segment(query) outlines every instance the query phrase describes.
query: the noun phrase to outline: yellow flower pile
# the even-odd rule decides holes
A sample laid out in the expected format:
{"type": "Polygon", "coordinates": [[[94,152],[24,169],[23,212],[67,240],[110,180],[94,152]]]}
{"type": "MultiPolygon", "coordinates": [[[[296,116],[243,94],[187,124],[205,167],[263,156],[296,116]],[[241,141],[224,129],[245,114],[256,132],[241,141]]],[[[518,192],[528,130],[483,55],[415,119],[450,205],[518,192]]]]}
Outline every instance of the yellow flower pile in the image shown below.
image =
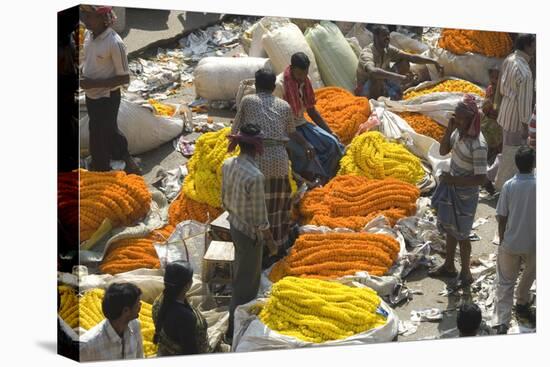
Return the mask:
{"type": "MultiPolygon", "coordinates": [[[[349,144],[358,131],[360,125],[368,120],[371,113],[370,105],[368,99],[364,97],[357,97],[345,89],[337,87],[327,87],[315,90],[316,103],[316,107],[319,112],[331,129],[338,137],[344,145],[349,144]]],[[[310,116],[306,116],[307,121],[311,121],[310,116]]]]}
{"type": "Polygon", "coordinates": [[[156,116],[157,115],[171,117],[173,116],[176,110],[176,108],[170,105],[164,104],[159,102],[154,99],[148,99],[148,103],[154,108],[156,116]]]}
{"type": "MultiPolygon", "coordinates": [[[[67,286],[58,286],[61,296],[61,306],[60,315],[71,328],[75,328],[79,326],[88,331],[102,321],[105,317],[102,311],[102,302],[105,291],[102,289],[96,288],[86,291],[82,297],[78,298],[72,288],[67,286]]],[[[152,342],[155,330],[155,327],[152,318],[152,305],[145,302],[141,301],[141,309],[139,315],[140,324],[143,341],[144,353],[146,357],[154,356],[157,351],[157,346],[152,342]]]]}
{"type": "Polygon", "coordinates": [[[363,176],[370,178],[379,179],[390,177],[413,184],[417,183],[423,178],[425,174],[419,159],[411,153],[401,144],[388,141],[379,131],[370,131],[362,134],[354,138],[340,162],[340,169],[337,175],[345,175],[349,174],[363,176]]]}
{"type": "Polygon", "coordinates": [[[187,197],[200,203],[204,203],[216,208],[221,208],[221,194],[222,176],[221,171],[224,160],[229,157],[237,155],[239,151],[238,147],[232,154],[228,153],[228,149],[229,141],[226,136],[230,133],[230,128],[225,128],[215,132],[206,133],[197,139],[195,147],[195,152],[187,164],[188,174],[185,178],[183,186],[183,192],[187,197]]]}
{"type": "Polygon", "coordinates": [[[291,336],[306,342],[319,343],[347,338],[386,324],[386,318],[376,311],[382,302],[376,292],[369,288],[354,288],[337,283],[314,279],[307,279],[292,277],[286,277],[273,285],[269,299],[259,315],[260,320],[271,329],[284,335],[291,336]]]}
{"type": "MultiPolygon", "coordinates": [[[[215,208],[221,208],[222,165],[226,159],[239,154],[239,147],[232,153],[228,153],[229,141],[227,137],[231,130],[230,128],[225,128],[215,132],[206,133],[197,139],[195,147],[195,152],[187,164],[188,174],[185,178],[183,185],[183,192],[186,197],[200,203],[203,203],[215,208]]],[[[297,186],[292,177],[289,162],[289,176],[291,188],[293,193],[297,191],[297,186]]]]}
{"type": "Polygon", "coordinates": [[[447,80],[432,86],[432,87],[406,93],[403,97],[404,101],[410,99],[429,94],[440,92],[456,92],[461,93],[476,94],[482,97],[485,97],[485,92],[480,88],[474,84],[464,80],[447,80]]]}
{"type": "Polygon", "coordinates": [[[449,29],[444,29],[438,41],[439,47],[446,49],[458,55],[461,55],[470,52],[485,55],[485,56],[502,58],[511,53],[513,44],[510,35],[505,32],[476,31],[472,30],[449,29]]]}

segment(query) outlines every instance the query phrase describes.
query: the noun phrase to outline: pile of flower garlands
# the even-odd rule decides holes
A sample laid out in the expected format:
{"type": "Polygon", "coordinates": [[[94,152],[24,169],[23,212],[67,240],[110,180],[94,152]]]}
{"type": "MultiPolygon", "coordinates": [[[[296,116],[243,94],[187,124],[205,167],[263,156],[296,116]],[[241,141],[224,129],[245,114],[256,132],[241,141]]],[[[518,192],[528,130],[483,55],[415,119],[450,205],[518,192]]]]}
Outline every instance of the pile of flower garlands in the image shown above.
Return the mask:
{"type": "Polygon", "coordinates": [[[323,187],[318,187],[306,193],[300,203],[300,213],[304,223],[321,226],[349,228],[357,231],[361,230],[366,224],[379,215],[384,215],[393,227],[396,221],[404,217],[413,215],[416,211],[416,202],[420,194],[416,186],[390,177],[382,180],[370,179],[361,176],[345,175],[336,177],[323,187]]]}
{"type": "Polygon", "coordinates": [[[476,94],[482,97],[485,97],[485,92],[481,88],[470,82],[463,80],[446,80],[433,86],[429,88],[425,88],[417,91],[411,91],[404,94],[403,99],[406,100],[429,94],[440,92],[452,92],[472,94],[476,94]]]}
{"type": "Polygon", "coordinates": [[[292,276],[322,279],[334,279],[361,271],[365,271],[372,275],[381,276],[387,273],[389,269],[394,263],[398,256],[400,248],[398,241],[386,234],[375,234],[359,232],[347,233],[335,233],[305,234],[301,235],[296,241],[288,255],[274,266],[269,276],[271,282],[276,282],[287,276],[292,276]]]}
{"type": "Polygon", "coordinates": [[[438,43],[440,47],[449,50],[455,54],[460,55],[470,52],[485,55],[485,56],[502,58],[511,53],[513,45],[512,40],[509,34],[505,32],[477,31],[471,30],[449,29],[444,29],[441,34],[438,43]]]}
{"type": "MultiPolygon", "coordinates": [[[[58,286],[61,297],[61,304],[60,317],[72,328],[80,327],[88,331],[102,321],[105,317],[102,311],[102,301],[105,293],[103,289],[96,288],[86,291],[83,296],[77,297],[73,289],[68,286],[58,286]]],[[[152,305],[145,302],[141,301],[141,309],[139,315],[145,357],[149,357],[155,355],[157,351],[157,346],[153,343],[153,339],[155,328],[152,317],[152,305]]]]}
{"type": "Polygon", "coordinates": [[[218,217],[223,213],[222,209],[213,207],[207,204],[198,202],[189,198],[181,191],[177,198],[170,204],[169,211],[169,223],[174,226],[185,220],[194,220],[205,224],[208,220],[212,221],[218,217]]]}
{"type": "Polygon", "coordinates": [[[155,269],[160,268],[160,262],[153,243],[165,243],[175,229],[172,225],[168,225],[162,228],[153,231],[148,235],[143,237],[123,239],[115,242],[110,245],[110,249],[105,256],[100,266],[101,272],[105,274],[116,274],[138,269],[142,268],[155,269]]]}
{"type": "Polygon", "coordinates": [[[380,306],[381,301],[376,292],[369,288],[354,288],[334,282],[312,279],[303,279],[292,277],[287,277],[273,285],[268,301],[259,314],[260,320],[270,328],[284,335],[290,336],[307,342],[322,343],[327,341],[343,339],[384,325],[387,321],[386,317],[377,312],[380,306]]]}
{"type": "Polygon", "coordinates": [[[387,140],[384,135],[377,131],[370,131],[362,134],[354,138],[348,147],[345,155],[340,162],[340,169],[338,173],[340,175],[350,174],[364,176],[379,179],[391,177],[410,183],[415,184],[422,180],[425,174],[419,159],[411,153],[401,144],[387,140]]]}
{"type": "Polygon", "coordinates": [[[145,217],[151,206],[151,195],[144,180],[141,176],[126,173],[122,171],[100,172],[90,172],[80,168],[79,173],[80,201],[80,242],[85,241],[93,235],[107,217],[111,222],[113,227],[128,226],[145,217]]]}
{"type": "Polygon", "coordinates": [[[431,118],[425,115],[418,113],[402,112],[397,114],[402,118],[418,133],[432,138],[439,142],[445,134],[445,127],[444,127],[431,118]]]}
{"type": "MultiPolygon", "coordinates": [[[[370,105],[368,99],[364,97],[357,97],[345,89],[337,87],[326,87],[315,90],[316,102],[316,107],[320,114],[333,132],[337,135],[341,142],[345,145],[349,144],[355,135],[360,125],[368,119],[371,113],[370,105]]],[[[305,117],[309,120],[309,117],[305,117]]]]}

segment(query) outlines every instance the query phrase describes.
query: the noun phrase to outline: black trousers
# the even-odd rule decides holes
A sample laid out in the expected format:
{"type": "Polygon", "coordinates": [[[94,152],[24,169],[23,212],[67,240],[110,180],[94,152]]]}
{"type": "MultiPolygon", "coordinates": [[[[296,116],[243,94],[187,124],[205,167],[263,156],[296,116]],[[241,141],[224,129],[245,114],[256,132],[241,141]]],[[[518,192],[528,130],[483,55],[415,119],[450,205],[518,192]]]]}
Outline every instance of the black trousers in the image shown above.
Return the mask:
{"type": "Polygon", "coordinates": [[[91,170],[98,171],[110,171],[110,160],[125,160],[129,158],[128,143],[126,138],[118,128],[117,119],[121,98],[120,89],[110,92],[110,97],[105,98],[93,99],[86,97],[86,102],[89,118],[89,148],[92,159],[92,165],[91,170]]]}

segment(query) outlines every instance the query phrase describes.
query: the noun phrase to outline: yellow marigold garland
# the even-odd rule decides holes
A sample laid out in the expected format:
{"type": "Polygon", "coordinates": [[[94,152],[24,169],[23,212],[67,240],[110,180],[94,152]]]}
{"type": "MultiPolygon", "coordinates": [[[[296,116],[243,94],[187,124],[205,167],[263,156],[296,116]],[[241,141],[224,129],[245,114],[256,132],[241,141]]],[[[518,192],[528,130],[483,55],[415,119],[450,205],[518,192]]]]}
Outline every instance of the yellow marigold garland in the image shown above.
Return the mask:
{"type": "MultiPolygon", "coordinates": [[[[316,107],[320,114],[331,129],[338,137],[344,145],[349,144],[355,135],[360,125],[368,119],[371,113],[370,105],[368,99],[363,97],[357,97],[345,89],[337,87],[326,87],[315,90],[316,102],[316,107]]],[[[307,115],[306,119],[311,120],[307,115]]]]}
{"type": "Polygon", "coordinates": [[[105,219],[109,218],[114,227],[128,226],[145,217],[149,211],[152,197],[143,178],[139,176],[120,171],[102,172],[91,172],[81,169],[79,171],[80,177],[79,181],[80,189],[80,242],[89,239],[105,219]]]}
{"type": "Polygon", "coordinates": [[[114,275],[120,273],[143,268],[156,269],[160,267],[160,261],[154,247],[154,243],[161,243],[167,240],[174,230],[173,225],[168,225],[160,229],[156,230],[144,237],[124,239],[115,242],[111,245],[113,249],[107,252],[100,266],[101,273],[114,275]]]}
{"type": "Polygon", "coordinates": [[[355,233],[338,233],[304,234],[298,238],[288,255],[277,263],[272,270],[269,277],[272,282],[276,282],[285,276],[312,277],[322,279],[334,279],[346,275],[352,275],[359,271],[366,271],[370,274],[380,276],[387,272],[397,258],[400,248],[398,241],[386,234],[355,233]]]}
{"type": "Polygon", "coordinates": [[[403,112],[397,114],[402,118],[418,133],[432,138],[439,142],[444,135],[445,131],[445,127],[444,127],[431,118],[425,115],[418,113],[403,112]]]}
{"type": "Polygon", "coordinates": [[[76,328],[79,324],[78,317],[79,311],[78,302],[78,298],[73,288],[69,286],[65,285],[58,286],[58,291],[60,295],[60,308],[58,313],[61,318],[72,328],[76,328]]]}
{"type": "Polygon", "coordinates": [[[354,138],[348,147],[345,155],[340,162],[340,166],[339,175],[346,175],[350,174],[364,176],[370,178],[381,179],[391,177],[410,183],[415,184],[422,180],[425,174],[419,159],[411,153],[402,145],[396,142],[389,142],[380,132],[374,131],[370,131],[362,134],[354,138]]]}
{"type": "Polygon", "coordinates": [[[416,212],[416,202],[420,194],[419,190],[415,186],[396,179],[390,178],[381,180],[369,179],[362,176],[344,175],[335,177],[326,186],[316,188],[306,193],[299,206],[301,216],[305,223],[334,228],[339,227],[348,228],[359,231],[371,220],[380,215],[386,216],[392,226],[401,218],[412,215],[416,212]]]}
{"type": "MultiPolygon", "coordinates": [[[[88,330],[92,328],[102,321],[105,317],[102,311],[102,302],[105,291],[102,289],[96,288],[86,291],[83,296],[77,297],[73,290],[66,286],[60,286],[61,297],[61,306],[62,310],[67,310],[72,309],[77,310],[70,314],[64,313],[60,313],[61,316],[70,327],[74,328],[80,325],[83,329],[88,330]],[[63,297],[64,293],[67,297],[63,297]]],[[[141,332],[143,340],[144,353],[146,357],[150,357],[156,354],[157,350],[157,346],[153,343],[153,337],[155,329],[152,317],[152,305],[145,302],[141,301],[141,309],[138,318],[140,322],[141,332]]]]}
{"type": "Polygon", "coordinates": [[[433,86],[429,88],[425,88],[417,91],[412,91],[404,94],[403,99],[406,100],[429,94],[440,92],[456,92],[461,93],[476,94],[482,97],[485,97],[485,92],[480,88],[474,84],[464,80],[458,80],[453,79],[449,80],[446,80],[433,86]]]}
{"type": "Polygon", "coordinates": [[[259,319],[268,327],[284,335],[291,336],[304,341],[315,343],[322,343],[327,341],[343,339],[367,331],[385,324],[387,318],[376,312],[381,302],[376,292],[369,288],[354,288],[337,283],[314,279],[303,279],[292,277],[287,277],[273,285],[269,298],[259,315],[259,319]]]}
{"type": "MultiPolygon", "coordinates": [[[[185,196],[200,203],[208,204],[210,207],[221,208],[222,165],[225,159],[238,155],[239,151],[239,147],[232,153],[227,152],[229,143],[227,136],[231,130],[230,128],[225,128],[215,132],[206,133],[197,139],[195,147],[195,152],[187,164],[188,174],[184,180],[182,191],[185,196]]],[[[289,179],[294,193],[296,190],[296,184],[293,179],[289,167],[289,179]]]]}
{"type": "Polygon", "coordinates": [[[472,30],[450,29],[444,29],[441,34],[438,43],[440,47],[449,50],[455,54],[460,55],[470,52],[485,55],[485,56],[502,58],[511,53],[513,45],[512,40],[509,34],[505,32],[477,31],[472,30]]]}
{"type": "Polygon", "coordinates": [[[173,116],[176,110],[176,108],[170,105],[165,104],[161,103],[154,99],[148,99],[148,103],[154,108],[156,115],[171,117],[173,116]]]}

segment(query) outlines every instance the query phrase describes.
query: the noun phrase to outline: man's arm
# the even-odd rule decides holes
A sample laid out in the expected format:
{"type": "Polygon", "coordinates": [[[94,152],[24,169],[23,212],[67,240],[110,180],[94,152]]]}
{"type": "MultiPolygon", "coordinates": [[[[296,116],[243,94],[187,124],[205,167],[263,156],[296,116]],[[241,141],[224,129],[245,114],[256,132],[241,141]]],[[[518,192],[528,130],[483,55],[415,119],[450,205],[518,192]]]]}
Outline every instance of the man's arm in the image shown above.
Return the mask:
{"type": "Polygon", "coordinates": [[[92,79],[84,78],[80,80],[80,86],[82,89],[101,88],[113,88],[124,85],[129,84],[130,79],[129,75],[118,75],[113,77],[105,79],[92,79]]]}
{"type": "Polygon", "coordinates": [[[269,250],[272,255],[276,254],[277,250],[274,241],[270,227],[265,198],[265,182],[263,177],[259,177],[252,180],[250,190],[252,204],[252,216],[256,221],[252,224],[256,229],[257,233],[267,245],[269,250]]]}
{"type": "Polygon", "coordinates": [[[498,215],[496,216],[498,223],[499,243],[501,245],[504,238],[504,236],[508,218],[507,216],[502,216],[498,215]]]}
{"type": "Polygon", "coordinates": [[[330,134],[334,134],[328,125],[319,113],[315,107],[314,107],[306,109],[309,116],[317,125],[330,134]]]}
{"type": "Polygon", "coordinates": [[[444,156],[450,153],[452,148],[451,139],[452,133],[454,132],[455,128],[454,115],[449,121],[443,137],[440,142],[439,154],[443,156],[444,156]]]}
{"type": "Polygon", "coordinates": [[[431,58],[419,55],[410,54],[405,52],[400,52],[401,57],[405,59],[407,61],[411,63],[420,64],[431,64],[435,66],[440,74],[441,75],[443,75],[444,70],[442,66],[435,60],[431,58]]]}
{"type": "Polygon", "coordinates": [[[401,82],[406,80],[406,76],[391,72],[375,66],[374,59],[371,48],[367,47],[362,50],[359,59],[359,67],[369,74],[370,77],[376,79],[388,79],[401,82]]]}

